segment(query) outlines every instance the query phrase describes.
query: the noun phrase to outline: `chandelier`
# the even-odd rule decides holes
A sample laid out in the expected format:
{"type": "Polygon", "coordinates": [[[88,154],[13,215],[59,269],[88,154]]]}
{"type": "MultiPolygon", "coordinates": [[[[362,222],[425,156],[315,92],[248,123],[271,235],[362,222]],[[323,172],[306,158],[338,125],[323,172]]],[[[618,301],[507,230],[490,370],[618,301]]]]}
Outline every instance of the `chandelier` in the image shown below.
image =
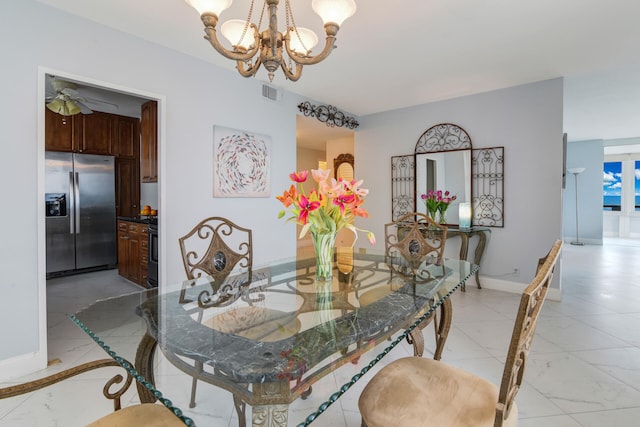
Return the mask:
{"type": "Polygon", "coordinates": [[[284,33],[278,31],[277,12],[279,0],[265,0],[257,25],[252,20],[255,0],[251,0],[247,20],[234,19],[224,22],[220,27],[221,34],[233,45],[231,50],[224,47],[218,39],[216,28],[220,14],[231,5],[233,0],[184,0],[200,13],[205,29],[205,37],[216,51],[227,58],[236,61],[238,72],[245,77],[254,76],[262,65],[268,70],[269,81],[273,81],[275,71],[280,67],[288,80],[296,81],[300,78],[303,66],[315,64],[327,58],[335,46],[336,35],[343,21],[354,14],[356,7],[354,0],[312,0],[312,8],[323,20],[326,36],[324,49],[315,56],[311,55],[311,51],[319,41],[314,31],[296,25],[289,0],[285,0],[285,11],[286,29],[284,33]],[[268,15],[266,20],[268,27],[264,30],[260,30],[266,11],[268,15]]]}

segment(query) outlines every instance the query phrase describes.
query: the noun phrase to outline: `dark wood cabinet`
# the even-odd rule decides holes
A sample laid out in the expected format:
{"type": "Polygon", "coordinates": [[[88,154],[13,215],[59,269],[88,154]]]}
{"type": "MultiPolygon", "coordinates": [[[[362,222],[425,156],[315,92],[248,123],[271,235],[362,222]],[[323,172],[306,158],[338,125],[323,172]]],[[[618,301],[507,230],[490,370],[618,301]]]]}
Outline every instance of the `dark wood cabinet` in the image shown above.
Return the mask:
{"type": "Polygon", "coordinates": [[[147,281],[148,269],[148,225],[130,221],[118,220],[118,270],[120,275],[133,282],[144,287],[148,287],[147,281]]]}
{"type": "Polygon", "coordinates": [[[140,121],[136,118],[115,115],[96,111],[86,115],[80,114],[72,116],[63,116],[45,109],[45,149],[49,151],[60,151],[102,155],[112,155],[116,157],[139,158],[140,154],[140,121]]]}
{"type": "Polygon", "coordinates": [[[140,188],[139,173],[139,164],[137,158],[130,159],[128,158],[115,158],[115,183],[116,205],[116,216],[131,217],[136,217],[139,213],[140,188]]]}
{"type": "Polygon", "coordinates": [[[119,158],[127,158],[136,159],[139,157],[140,137],[139,119],[122,116],[114,116],[113,125],[113,135],[112,154],[119,158]]]}
{"type": "Polygon", "coordinates": [[[72,116],[62,116],[45,108],[45,150],[50,151],[58,151],[105,155],[112,155],[113,125],[113,115],[105,113],[96,112],[86,115],[80,114],[72,116]]]}
{"type": "Polygon", "coordinates": [[[141,108],[141,120],[140,124],[141,130],[141,180],[146,183],[153,182],[157,182],[157,152],[158,148],[157,139],[158,134],[157,127],[157,101],[150,101],[143,104],[141,108]]]}
{"type": "Polygon", "coordinates": [[[45,108],[45,144],[46,150],[52,151],[73,152],[75,147],[74,141],[77,131],[75,128],[76,122],[73,118],[73,116],[63,116],[53,112],[47,108],[45,108]]]}
{"type": "Polygon", "coordinates": [[[91,114],[74,116],[74,120],[79,122],[79,130],[77,133],[76,143],[77,152],[86,154],[107,155],[112,155],[113,128],[114,116],[110,114],[95,111],[91,114]]]}

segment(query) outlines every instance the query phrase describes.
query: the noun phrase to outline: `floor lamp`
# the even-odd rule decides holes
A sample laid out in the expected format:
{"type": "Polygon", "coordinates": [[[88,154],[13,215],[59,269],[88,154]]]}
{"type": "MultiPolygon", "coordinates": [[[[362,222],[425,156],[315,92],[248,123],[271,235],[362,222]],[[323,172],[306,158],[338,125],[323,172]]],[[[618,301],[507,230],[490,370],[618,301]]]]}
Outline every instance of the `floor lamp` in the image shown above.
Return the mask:
{"type": "Polygon", "coordinates": [[[576,226],[576,241],[571,242],[570,241],[571,245],[576,245],[581,246],[585,244],[581,242],[580,243],[578,230],[579,229],[578,222],[578,175],[586,170],[583,168],[571,168],[566,171],[573,174],[575,178],[575,204],[576,226]]]}

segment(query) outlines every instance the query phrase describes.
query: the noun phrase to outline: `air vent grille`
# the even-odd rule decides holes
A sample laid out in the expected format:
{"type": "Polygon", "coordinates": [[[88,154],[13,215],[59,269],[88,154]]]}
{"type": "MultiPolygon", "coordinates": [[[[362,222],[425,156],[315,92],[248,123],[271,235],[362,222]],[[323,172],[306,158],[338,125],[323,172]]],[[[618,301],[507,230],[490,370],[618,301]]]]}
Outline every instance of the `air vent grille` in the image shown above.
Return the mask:
{"type": "Polygon", "coordinates": [[[276,102],[280,100],[281,95],[280,91],[276,88],[263,83],[262,88],[262,96],[272,101],[276,101],[276,102]]]}

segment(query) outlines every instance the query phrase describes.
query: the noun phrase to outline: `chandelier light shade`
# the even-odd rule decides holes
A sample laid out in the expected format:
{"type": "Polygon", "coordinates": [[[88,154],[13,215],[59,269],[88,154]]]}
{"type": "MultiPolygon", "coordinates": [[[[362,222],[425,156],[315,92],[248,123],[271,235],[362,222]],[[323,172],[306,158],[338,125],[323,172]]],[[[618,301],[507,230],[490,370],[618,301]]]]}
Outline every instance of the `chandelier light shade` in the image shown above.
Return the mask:
{"type": "Polygon", "coordinates": [[[191,6],[197,10],[205,27],[205,37],[216,51],[227,58],[235,60],[238,72],[245,77],[253,77],[262,65],[267,69],[270,82],[272,81],[276,70],[281,68],[286,78],[295,82],[300,78],[303,66],[316,64],[327,58],[335,47],[336,36],[342,23],[356,12],[355,0],[312,0],[312,8],[323,20],[325,32],[325,43],[323,49],[316,55],[310,54],[319,41],[317,35],[311,30],[297,26],[289,0],[284,0],[286,25],[283,32],[278,30],[277,13],[280,0],[264,0],[262,11],[257,24],[252,21],[255,0],[251,0],[247,20],[234,19],[224,22],[220,27],[220,33],[231,43],[232,49],[225,48],[219,41],[216,28],[221,13],[231,5],[233,0],[184,0],[191,6]],[[264,21],[267,26],[266,30],[259,28],[264,21]]]}

